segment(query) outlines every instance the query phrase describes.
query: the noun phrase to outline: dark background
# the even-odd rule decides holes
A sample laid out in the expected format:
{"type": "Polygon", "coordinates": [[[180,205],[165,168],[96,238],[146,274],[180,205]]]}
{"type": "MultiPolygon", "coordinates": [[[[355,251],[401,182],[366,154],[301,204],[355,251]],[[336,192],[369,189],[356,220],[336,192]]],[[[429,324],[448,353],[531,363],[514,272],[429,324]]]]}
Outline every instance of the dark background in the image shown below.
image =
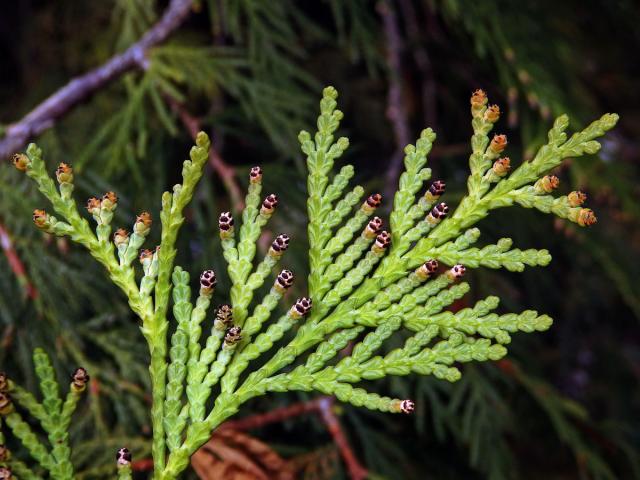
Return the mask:
{"type": "MultiPolygon", "coordinates": [[[[540,310],[556,319],[550,332],[514,336],[507,359],[495,364],[465,364],[462,380],[452,386],[431,378],[393,378],[375,385],[377,391],[415,398],[419,407],[412,417],[382,415],[347,406],[339,407],[340,420],[359,459],[375,478],[639,478],[640,361],[639,216],[640,88],[640,6],[634,1],[504,1],[332,0],[313,2],[242,0],[202,0],[170,40],[149,52],[150,69],[125,74],[73,109],[37,139],[52,167],[64,160],[77,170],[78,200],[113,188],[122,199],[116,220],[126,225],[141,208],[158,212],[160,193],[173,184],[192,139],[172,107],[177,103],[213,135],[215,147],[244,190],[248,169],[256,163],[264,168],[266,190],[279,193],[283,205],[271,226],[274,232],[284,229],[295,239],[286,261],[301,279],[305,268],[305,168],[296,138],[299,129],[312,129],[322,86],[332,84],[340,91],[339,107],[346,114],[340,131],[352,141],[344,161],[356,165],[356,180],[368,190],[387,192],[401,148],[429,125],[439,135],[428,164],[448,185],[447,201],[454,205],[464,192],[471,132],[468,100],[473,89],[483,88],[503,112],[495,131],[509,135],[508,152],[514,164],[531,157],[543,142],[554,117],[567,112],[576,130],[608,111],[620,113],[621,121],[606,137],[599,155],[566,162],[555,173],[561,180],[560,191],[584,190],[600,221],[586,230],[537,212],[514,208],[496,212],[480,225],[485,243],[508,235],[519,248],[548,248],[554,259],[549,267],[528,269],[522,274],[481,270],[470,273],[472,290],[459,307],[492,293],[501,297],[503,311],[540,310]]],[[[5,160],[0,167],[0,233],[15,246],[0,256],[0,366],[32,388],[31,349],[43,345],[54,357],[62,379],[77,364],[87,365],[96,384],[72,433],[84,478],[102,478],[99,469],[112,463],[112,451],[127,442],[138,459],[148,455],[146,348],[123,299],[85,252],[63,240],[45,238],[30,225],[31,210],[44,206],[37,192],[5,160]]],[[[71,78],[96,67],[137,40],[164,10],[167,2],[147,0],[89,2],[21,0],[0,5],[0,123],[14,123],[71,78]]],[[[349,478],[333,440],[315,416],[300,416],[250,432],[293,464],[300,478],[349,478]]],[[[223,271],[216,230],[218,212],[235,208],[218,173],[210,167],[190,211],[179,260],[194,274],[207,266],[223,271]]],[[[241,415],[263,412],[312,397],[289,394],[262,398],[247,405],[241,415]]]]}

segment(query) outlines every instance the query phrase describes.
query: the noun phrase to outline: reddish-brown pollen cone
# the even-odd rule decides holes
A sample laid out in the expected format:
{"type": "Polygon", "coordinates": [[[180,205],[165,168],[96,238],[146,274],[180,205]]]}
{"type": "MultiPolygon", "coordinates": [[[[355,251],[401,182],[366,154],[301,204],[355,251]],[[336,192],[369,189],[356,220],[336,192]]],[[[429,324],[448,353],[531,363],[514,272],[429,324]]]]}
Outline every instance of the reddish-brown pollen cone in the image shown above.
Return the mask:
{"type": "Polygon", "coordinates": [[[33,213],[33,220],[34,224],[38,227],[41,228],[45,227],[48,222],[48,215],[45,211],[40,209],[36,209],[33,213]]]}
{"type": "Polygon", "coordinates": [[[557,176],[551,175],[546,175],[540,179],[534,184],[534,188],[537,193],[550,193],[556,189],[559,185],[560,182],[557,176]]]}
{"type": "Polygon", "coordinates": [[[71,183],[73,180],[73,171],[70,165],[63,162],[59,164],[56,170],[56,177],[59,183],[71,183]]]}
{"type": "Polygon", "coordinates": [[[498,154],[504,151],[507,145],[507,136],[503,134],[494,135],[494,136],[490,143],[489,148],[492,152],[498,154]]]}
{"type": "Polygon", "coordinates": [[[129,232],[122,228],[118,228],[115,232],[113,236],[113,239],[116,246],[119,246],[127,243],[129,239],[129,232]]]}
{"type": "Polygon", "coordinates": [[[495,161],[492,168],[493,172],[498,176],[501,177],[507,174],[511,168],[510,161],[510,157],[504,157],[495,161]]]}
{"type": "Polygon", "coordinates": [[[573,191],[569,193],[567,197],[568,203],[570,207],[576,207],[580,206],[585,202],[587,198],[586,194],[580,191],[573,191]]]}
{"type": "Polygon", "coordinates": [[[487,109],[484,114],[484,120],[488,122],[493,123],[497,122],[500,116],[500,109],[498,105],[492,105],[487,108],[487,109]]]}
{"type": "Polygon", "coordinates": [[[152,259],[153,255],[153,252],[149,249],[142,249],[139,256],[140,263],[144,263],[145,260],[149,260],[152,259]]]}
{"type": "Polygon", "coordinates": [[[88,212],[96,216],[99,212],[101,207],[101,200],[95,197],[92,197],[87,200],[86,208],[88,212]]]}
{"type": "Polygon", "coordinates": [[[487,102],[487,97],[485,92],[481,89],[478,89],[473,92],[471,96],[470,101],[472,107],[477,109],[483,107],[487,102]]]}
{"type": "Polygon", "coordinates": [[[273,257],[280,257],[287,249],[290,243],[290,239],[288,235],[284,234],[279,234],[274,240],[269,250],[268,254],[273,257]]]}
{"type": "Polygon", "coordinates": [[[400,410],[402,413],[409,414],[413,412],[415,408],[415,404],[412,400],[406,399],[401,402],[400,406],[400,410]]]}
{"type": "Polygon", "coordinates": [[[31,162],[27,155],[22,153],[14,154],[12,159],[14,167],[19,170],[24,172],[28,169],[31,164],[31,162]]]}
{"type": "Polygon", "coordinates": [[[149,212],[144,211],[139,214],[136,219],[134,226],[134,232],[138,235],[145,236],[149,233],[152,222],[152,218],[149,212]]]}
{"type": "Polygon", "coordinates": [[[597,222],[597,218],[593,211],[587,208],[581,208],[578,214],[578,224],[581,226],[591,226],[597,222]]]}

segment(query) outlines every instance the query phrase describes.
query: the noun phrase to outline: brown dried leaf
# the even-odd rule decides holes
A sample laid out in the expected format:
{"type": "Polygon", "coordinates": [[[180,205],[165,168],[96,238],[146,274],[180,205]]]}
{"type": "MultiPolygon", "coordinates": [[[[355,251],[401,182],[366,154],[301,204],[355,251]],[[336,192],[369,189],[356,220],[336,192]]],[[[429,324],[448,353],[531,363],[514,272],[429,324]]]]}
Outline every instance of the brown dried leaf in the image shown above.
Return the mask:
{"type": "Polygon", "coordinates": [[[340,459],[338,451],[334,445],[330,445],[311,452],[293,457],[289,462],[290,467],[296,472],[296,478],[307,480],[329,480],[335,478],[339,468],[340,463],[340,459]]]}
{"type": "Polygon", "coordinates": [[[293,480],[294,474],[288,463],[266,444],[247,434],[229,429],[224,429],[213,434],[210,440],[195,453],[192,458],[192,465],[201,480],[293,480]]]}

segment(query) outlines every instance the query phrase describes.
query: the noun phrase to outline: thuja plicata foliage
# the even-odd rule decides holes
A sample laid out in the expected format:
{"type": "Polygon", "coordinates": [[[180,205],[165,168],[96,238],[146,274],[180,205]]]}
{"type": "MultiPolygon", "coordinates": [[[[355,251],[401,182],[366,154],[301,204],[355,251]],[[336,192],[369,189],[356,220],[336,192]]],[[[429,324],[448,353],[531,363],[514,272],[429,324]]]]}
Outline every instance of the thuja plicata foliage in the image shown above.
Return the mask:
{"type": "MultiPolygon", "coordinates": [[[[174,479],[188,467],[190,456],[210,438],[212,431],[250,399],[272,392],[317,391],[354,405],[392,413],[411,413],[415,406],[411,400],[386,397],[354,385],[392,375],[422,374],[453,382],[460,378],[460,363],[501,359],[514,332],[544,331],[553,320],[534,311],[504,314],[493,313],[500,300],[493,295],[457,312],[446,309],[469,291],[469,284],[461,280],[468,268],[485,267],[521,271],[527,266],[547,265],[551,258],[547,250],[513,248],[511,238],[477,248],[480,231],[473,226],[495,209],[515,204],[555,215],[585,227],[596,222],[595,214],[583,205],[586,197],[581,191],[554,197],[559,178],[547,174],[566,158],[596,153],[601,145],[595,140],[615,125],[618,116],[608,113],[581,131],[567,136],[568,117],[559,116],[534,158],[515,166],[504,154],[507,136],[490,134],[501,113],[480,89],[471,96],[472,129],[468,192],[455,208],[442,201],[446,183],[432,180],[426,161],[436,136],[432,129],[424,129],[415,144],[405,147],[404,168],[387,222],[375,214],[383,199],[376,193],[366,196],[363,187],[348,188],[355,169],[347,164],[334,173],[334,163],[348,147],[348,138],[334,136],[343,115],[337,108],[335,88],[324,89],[315,136],[303,130],[298,137],[307,160],[309,271],[307,295],[288,305],[285,315],[274,314],[295,277],[288,269],[280,270],[264,298],[254,298],[256,291],[277,271],[290,242],[286,233],[276,236],[263,259],[256,260],[257,240],[279,203],[276,194],[262,195],[262,168],[252,167],[241,220],[224,211],[219,218],[219,236],[231,283],[228,299],[216,293],[216,274],[210,270],[200,273],[197,295],[192,294],[189,272],[175,264],[177,235],[209,154],[210,139],[201,132],[182,169],[182,183],[162,195],[160,246],[141,250],[153,225],[150,213],[139,213],[130,232],[121,227],[112,233],[112,219],[119,200],[113,191],[87,201],[91,221],[81,214],[73,197],[73,170],[64,162],[55,170],[56,182],[47,173],[40,148],[33,144],[14,158],[15,166],[31,177],[52,206],[52,213],[37,209],[32,217],[37,227],[53,235],[67,236],[85,247],[105,268],[108,276],[125,294],[149,346],[152,398],[154,479],[174,479]],[[384,341],[403,331],[404,346],[381,355],[384,341]],[[142,273],[134,266],[138,258],[142,273]]],[[[0,403],[3,428],[22,443],[38,465],[56,479],[73,478],[67,430],[71,414],[89,377],[82,368],[75,372],[66,401],[62,402],[48,358],[39,350],[34,357],[42,388],[42,403],[2,376],[0,403]],[[37,419],[48,436],[50,448],[30,428],[19,412],[37,419]]],[[[39,478],[3,446],[2,450],[3,476],[39,478]]],[[[131,454],[123,447],[117,454],[118,478],[131,478],[131,454]]]]}

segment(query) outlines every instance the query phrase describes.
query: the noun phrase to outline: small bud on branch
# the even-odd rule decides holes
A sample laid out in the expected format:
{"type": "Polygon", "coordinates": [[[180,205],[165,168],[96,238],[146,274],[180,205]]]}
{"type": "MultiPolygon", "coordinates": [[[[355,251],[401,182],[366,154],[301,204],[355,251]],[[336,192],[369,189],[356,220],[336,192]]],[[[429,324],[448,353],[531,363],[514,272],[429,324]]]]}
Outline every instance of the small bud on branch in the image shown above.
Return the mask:
{"type": "Polygon", "coordinates": [[[426,219],[427,222],[434,225],[440,222],[449,212],[449,208],[446,203],[442,202],[433,207],[426,219]]]}
{"type": "Polygon", "coordinates": [[[473,117],[476,118],[481,116],[484,108],[488,101],[486,94],[482,89],[476,89],[472,94],[470,99],[471,107],[471,112],[473,117]]]}
{"type": "Polygon", "coordinates": [[[214,320],[214,328],[220,331],[225,331],[232,325],[233,321],[233,310],[231,306],[227,304],[223,304],[218,307],[216,312],[216,316],[214,320]]]}
{"type": "Polygon", "coordinates": [[[36,226],[40,229],[46,230],[49,226],[50,222],[49,221],[49,215],[45,211],[40,209],[36,209],[33,213],[33,221],[36,226]]]}
{"type": "Polygon", "coordinates": [[[391,235],[387,231],[383,231],[378,234],[374,243],[372,247],[372,252],[379,254],[384,252],[388,248],[391,243],[391,235]]]}
{"type": "Polygon", "coordinates": [[[368,239],[371,239],[376,237],[382,227],[383,223],[382,219],[378,217],[373,217],[368,223],[364,231],[363,232],[363,236],[368,239]]]}
{"type": "Polygon", "coordinates": [[[138,235],[145,237],[147,236],[150,230],[152,223],[152,218],[149,212],[144,211],[137,216],[134,226],[134,232],[138,235]]]}
{"type": "Polygon", "coordinates": [[[71,387],[74,391],[79,392],[83,392],[86,388],[86,386],[90,379],[90,377],[87,372],[87,370],[79,366],[74,372],[71,377],[71,387]]]}
{"type": "Polygon", "coordinates": [[[71,166],[63,162],[64,163],[60,163],[56,170],[56,175],[57,181],[61,184],[68,183],[66,184],[72,183],[74,178],[73,174],[73,170],[71,166]]]}
{"type": "Polygon", "coordinates": [[[456,264],[458,265],[454,265],[451,269],[446,272],[447,277],[452,281],[454,281],[461,278],[461,277],[465,275],[466,271],[466,267],[465,266],[461,264],[456,264]]]}
{"type": "Polygon", "coordinates": [[[14,411],[13,404],[11,398],[8,393],[0,392],[0,415],[7,415],[14,411]]]}
{"type": "Polygon", "coordinates": [[[127,448],[123,447],[118,450],[116,454],[116,458],[117,466],[120,467],[126,466],[130,465],[130,464],[132,460],[132,456],[130,452],[127,448]]]}
{"type": "Polygon", "coordinates": [[[557,176],[551,175],[547,175],[537,181],[534,185],[534,189],[538,194],[546,193],[550,193],[554,190],[559,186],[559,180],[557,176]]]}
{"type": "Polygon", "coordinates": [[[11,455],[11,454],[8,448],[4,444],[0,444],[0,462],[6,462],[10,459],[11,455]]]}
{"type": "Polygon", "coordinates": [[[439,266],[438,261],[434,259],[431,259],[426,262],[416,269],[415,273],[420,279],[424,281],[436,272],[439,266]]]}
{"type": "Polygon", "coordinates": [[[281,294],[283,294],[292,286],[294,278],[293,273],[287,269],[281,271],[278,275],[274,284],[274,289],[281,294]]]}
{"type": "Polygon", "coordinates": [[[110,191],[103,195],[101,203],[101,208],[107,211],[111,212],[115,209],[117,205],[118,199],[117,195],[114,192],[110,191]]]}
{"type": "Polygon", "coordinates": [[[211,296],[215,287],[217,283],[216,273],[212,270],[205,270],[200,276],[200,294],[206,296],[211,296]]]}
{"type": "Polygon", "coordinates": [[[260,214],[269,218],[273,213],[278,204],[278,197],[274,194],[269,194],[264,200],[261,206],[260,214]]]}
{"type": "Polygon", "coordinates": [[[113,236],[113,240],[116,247],[125,246],[128,244],[129,238],[129,233],[126,229],[120,228],[115,231],[115,232],[113,236]]]}
{"type": "Polygon", "coordinates": [[[249,179],[250,183],[255,184],[261,183],[262,179],[262,172],[263,174],[261,167],[257,166],[255,166],[251,168],[249,175],[249,179]]]}
{"type": "Polygon", "coordinates": [[[222,212],[219,217],[218,223],[220,232],[220,237],[223,239],[229,238],[233,235],[234,229],[234,221],[232,216],[230,212],[222,212]]]}
{"type": "Polygon", "coordinates": [[[493,137],[490,143],[489,148],[490,151],[495,154],[499,154],[503,152],[507,145],[507,136],[503,134],[498,134],[493,137]]]}
{"type": "Polygon", "coordinates": [[[294,319],[297,319],[308,314],[312,307],[312,302],[311,298],[301,297],[295,303],[291,308],[289,312],[289,316],[294,319]]]}
{"type": "Polygon", "coordinates": [[[585,202],[587,198],[586,194],[580,191],[573,191],[569,193],[567,197],[568,203],[570,207],[576,207],[580,206],[585,202]]]}
{"type": "Polygon", "coordinates": [[[487,122],[492,123],[496,123],[500,117],[500,109],[498,105],[490,105],[486,110],[484,114],[484,120],[487,122]]]}
{"type": "Polygon", "coordinates": [[[242,337],[242,331],[241,327],[237,326],[232,326],[234,327],[229,328],[225,335],[224,339],[223,348],[228,350],[232,349],[241,341],[242,337]]]}
{"type": "Polygon", "coordinates": [[[288,248],[290,241],[290,237],[285,234],[281,234],[276,237],[272,243],[268,252],[268,255],[278,258],[283,255],[288,248]]]}
{"type": "Polygon", "coordinates": [[[361,208],[365,213],[370,214],[377,208],[379,207],[382,201],[382,195],[377,193],[371,195],[366,199],[361,208]]]}
{"type": "Polygon", "coordinates": [[[31,165],[31,161],[28,156],[22,153],[14,154],[12,159],[14,167],[19,170],[24,172],[28,170],[31,165]]]}
{"type": "Polygon", "coordinates": [[[427,191],[424,196],[428,203],[432,203],[438,200],[440,196],[444,194],[446,189],[446,183],[440,180],[437,180],[432,183],[427,191]]]}

